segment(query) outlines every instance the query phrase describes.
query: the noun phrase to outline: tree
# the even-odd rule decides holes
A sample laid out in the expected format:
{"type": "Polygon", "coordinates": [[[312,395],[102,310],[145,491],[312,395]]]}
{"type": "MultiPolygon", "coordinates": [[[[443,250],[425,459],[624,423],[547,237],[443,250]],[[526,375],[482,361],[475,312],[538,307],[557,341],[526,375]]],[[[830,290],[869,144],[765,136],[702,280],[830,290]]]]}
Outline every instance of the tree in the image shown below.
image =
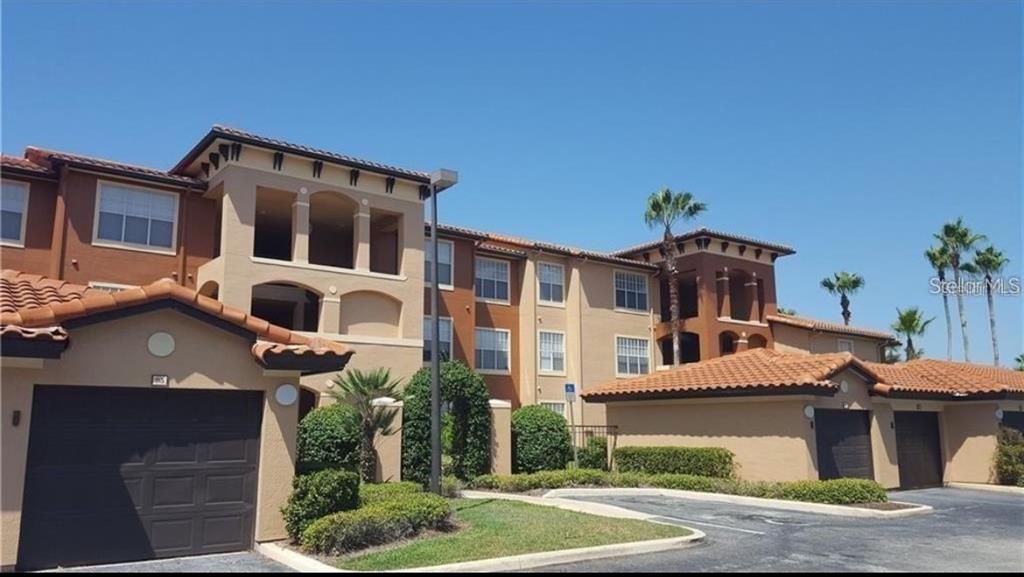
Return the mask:
{"type": "Polygon", "coordinates": [[[832,274],[834,276],[824,278],[820,284],[828,293],[834,296],[840,296],[840,302],[842,310],[842,316],[846,325],[850,324],[851,313],[849,309],[850,303],[849,296],[854,294],[864,287],[865,283],[863,277],[856,273],[851,273],[843,271],[832,274]]]}
{"type": "Polygon", "coordinates": [[[790,316],[797,316],[797,312],[795,309],[791,309],[782,307],[777,307],[777,313],[780,314],[790,316]]]}
{"type": "Polygon", "coordinates": [[[982,250],[976,251],[973,261],[967,263],[963,263],[962,267],[965,272],[984,279],[989,315],[990,332],[992,341],[994,365],[1000,365],[993,292],[994,276],[999,274],[1010,260],[1000,251],[990,246],[982,250]]]}
{"type": "Polygon", "coordinates": [[[370,483],[374,482],[376,477],[377,458],[374,442],[378,434],[389,435],[394,433],[393,425],[397,413],[396,409],[375,403],[376,399],[387,397],[397,400],[401,398],[401,380],[391,378],[389,369],[379,368],[366,372],[356,369],[350,369],[334,378],[334,387],[328,392],[336,401],[353,407],[359,415],[360,426],[359,469],[363,482],[370,483]]]}
{"type": "Polygon", "coordinates": [[[666,276],[668,281],[673,350],[673,365],[678,366],[681,362],[681,352],[678,326],[680,318],[679,287],[679,272],[677,264],[678,250],[672,228],[677,222],[693,219],[707,210],[706,204],[695,200],[690,192],[674,192],[667,187],[648,196],[644,219],[649,228],[661,228],[663,233],[662,248],[662,273],[666,276]]]}
{"type": "Polygon", "coordinates": [[[939,233],[934,236],[948,253],[949,257],[949,266],[953,271],[956,288],[956,296],[961,327],[964,357],[965,361],[970,362],[969,348],[968,323],[961,288],[962,255],[972,250],[975,245],[985,239],[984,235],[974,233],[971,229],[964,224],[962,217],[957,220],[945,223],[939,233]]]}
{"type": "Polygon", "coordinates": [[[1016,366],[1016,370],[1019,371],[1024,372],[1024,354],[1019,354],[1015,359],[1016,366]]]}
{"type": "Polygon", "coordinates": [[[947,339],[946,354],[947,360],[952,360],[953,332],[951,317],[948,299],[948,294],[945,289],[946,273],[950,266],[950,257],[948,251],[942,244],[938,246],[932,247],[925,251],[925,256],[931,265],[935,269],[940,285],[940,290],[943,302],[947,339]]]}
{"type": "Polygon", "coordinates": [[[914,307],[904,310],[897,309],[897,320],[893,323],[892,328],[897,334],[904,336],[906,340],[905,347],[905,356],[907,361],[913,360],[919,358],[923,355],[923,350],[916,350],[913,343],[913,338],[923,336],[927,327],[934,319],[934,317],[925,321],[920,309],[916,307],[914,307]]]}

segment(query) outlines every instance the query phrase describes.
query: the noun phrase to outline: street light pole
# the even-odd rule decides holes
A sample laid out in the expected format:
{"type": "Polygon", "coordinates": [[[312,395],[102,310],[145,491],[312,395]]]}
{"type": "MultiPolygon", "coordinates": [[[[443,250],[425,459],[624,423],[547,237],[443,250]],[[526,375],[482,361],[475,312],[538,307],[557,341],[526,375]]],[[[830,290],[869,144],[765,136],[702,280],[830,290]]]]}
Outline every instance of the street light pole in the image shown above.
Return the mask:
{"type": "Polygon", "coordinates": [[[456,171],[441,169],[431,174],[430,194],[431,198],[431,245],[429,249],[431,254],[431,425],[431,469],[429,481],[429,490],[440,495],[442,466],[441,461],[441,419],[439,334],[440,330],[439,307],[439,274],[438,217],[437,195],[441,191],[454,185],[458,178],[456,171]]]}

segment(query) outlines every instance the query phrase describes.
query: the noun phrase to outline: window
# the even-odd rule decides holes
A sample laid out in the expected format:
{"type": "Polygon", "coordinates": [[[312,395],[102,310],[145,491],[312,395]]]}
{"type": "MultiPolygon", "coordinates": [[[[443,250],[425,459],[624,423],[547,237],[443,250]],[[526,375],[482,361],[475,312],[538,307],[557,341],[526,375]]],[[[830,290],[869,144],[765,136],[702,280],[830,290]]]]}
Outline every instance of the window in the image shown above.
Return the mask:
{"type": "Polygon", "coordinates": [[[545,303],[553,303],[560,304],[564,303],[564,266],[557,264],[540,262],[538,264],[539,298],[540,302],[545,303]]]}
{"type": "Polygon", "coordinates": [[[616,337],[616,352],[617,366],[616,370],[618,375],[640,375],[649,373],[649,342],[647,339],[626,337],[616,337]]]}
{"type": "Polygon", "coordinates": [[[29,188],[27,184],[13,181],[2,181],[2,199],[0,199],[0,240],[6,243],[22,246],[24,241],[25,217],[26,219],[29,188]]]}
{"type": "MultiPolygon", "coordinates": [[[[453,261],[454,245],[451,241],[439,240],[438,245],[439,261],[438,265],[439,273],[439,277],[438,282],[439,286],[451,287],[453,284],[453,261]]],[[[432,254],[432,244],[428,239],[425,252],[425,262],[426,266],[424,276],[425,279],[428,284],[432,282],[432,268],[431,264],[432,254]]]]}
{"type": "Polygon", "coordinates": [[[564,334],[559,332],[539,331],[539,358],[540,364],[539,368],[540,372],[553,373],[564,373],[565,369],[565,359],[564,334]]]}
{"type": "Polygon", "coordinates": [[[475,296],[480,299],[509,302],[509,274],[510,264],[506,261],[477,257],[475,263],[475,296]]]}
{"type": "Polygon", "coordinates": [[[561,401],[539,401],[539,405],[543,407],[547,408],[565,417],[565,407],[566,403],[561,401]]]}
{"type": "Polygon", "coordinates": [[[854,342],[851,340],[842,339],[838,339],[838,352],[847,352],[854,353],[854,342]]]}
{"type": "Polygon", "coordinates": [[[173,194],[142,190],[109,183],[100,183],[95,239],[100,241],[161,250],[173,250],[176,234],[177,196],[173,194]]]}
{"type": "Polygon", "coordinates": [[[484,328],[477,328],[475,332],[476,341],[475,358],[476,370],[505,373],[509,372],[509,331],[505,330],[484,328]]]}
{"type": "MultiPolygon", "coordinates": [[[[452,334],[452,319],[443,317],[439,319],[439,349],[441,354],[440,360],[451,360],[452,334]]],[[[423,349],[423,362],[431,362],[432,332],[432,327],[431,318],[428,316],[424,318],[423,333],[424,342],[423,349]]]]}
{"type": "Polygon", "coordinates": [[[648,300],[647,279],[646,275],[621,271],[615,271],[614,275],[615,291],[615,308],[638,311],[646,311],[648,307],[648,300]]]}

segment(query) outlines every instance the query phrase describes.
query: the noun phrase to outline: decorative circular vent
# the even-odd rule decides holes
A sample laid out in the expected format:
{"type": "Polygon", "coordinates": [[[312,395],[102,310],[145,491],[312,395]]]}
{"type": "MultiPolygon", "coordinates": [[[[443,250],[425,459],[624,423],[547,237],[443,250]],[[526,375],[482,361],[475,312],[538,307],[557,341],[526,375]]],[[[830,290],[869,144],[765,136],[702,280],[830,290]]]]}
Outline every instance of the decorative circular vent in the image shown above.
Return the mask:
{"type": "Polygon", "coordinates": [[[156,332],[150,336],[147,343],[148,351],[153,355],[161,358],[170,356],[175,351],[175,341],[172,335],[166,332],[156,332]]]}

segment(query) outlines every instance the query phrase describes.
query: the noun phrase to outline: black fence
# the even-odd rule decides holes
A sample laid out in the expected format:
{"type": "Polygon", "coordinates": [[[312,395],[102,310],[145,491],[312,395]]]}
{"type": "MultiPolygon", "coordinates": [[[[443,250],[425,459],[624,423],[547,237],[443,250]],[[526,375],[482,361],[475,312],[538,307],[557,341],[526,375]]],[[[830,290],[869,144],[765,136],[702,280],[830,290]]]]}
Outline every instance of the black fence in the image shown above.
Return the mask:
{"type": "Polygon", "coordinates": [[[587,447],[591,439],[598,438],[603,438],[607,439],[609,466],[610,466],[613,453],[615,449],[617,440],[617,426],[577,425],[570,426],[570,430],[574,447],[579,449],[583,449],[587,447]]]}

